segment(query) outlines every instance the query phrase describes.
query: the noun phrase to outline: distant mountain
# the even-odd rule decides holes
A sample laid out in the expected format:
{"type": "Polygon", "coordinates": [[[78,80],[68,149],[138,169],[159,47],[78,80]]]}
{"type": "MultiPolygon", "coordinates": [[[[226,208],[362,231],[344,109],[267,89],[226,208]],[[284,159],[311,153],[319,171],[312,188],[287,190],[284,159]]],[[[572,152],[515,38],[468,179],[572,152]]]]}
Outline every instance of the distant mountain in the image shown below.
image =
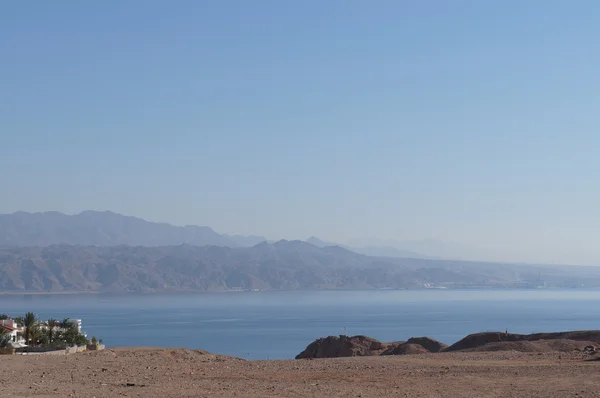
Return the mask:
{"type": "Polygon", "coordinates": [[[386,251],[388,256],[395,257],[436,258],[455,259],[478,259],[487,257],[487,253],[472,247],[450,242],[446,242],[436,239],[409,240],[397,241],[390,239],[354,239],[347,243],[348,247],[363,248],[362,253],[368,254],[386,255],[386,251]]]}
{"type": "Polygon", "coordinates": [[[436,258],[432,256],[429,256],[419,253],[411,251],[398,249],[394,247],[384,246],[375,246],[359,247],[343,246],[357,253],[371,256],[388,257],[413,258],[436,258]]]}
{"type": "Polygon", "coordinates": [[[324,241],[314,236],[312,236],[306,240],[306,242],[315,246],[323,248],[329,246],[340,246],[339,244],[330,242],[324,241]]]}
{"type": "MultiPolygon", "coordinates": [[[[126,216],[108,211],[85,211],[75,215],[68,215],[58,212],[27,213],[23,212],[0,215],[0,246],[46,246],[60,244],[91,246],[114,246],[118,245],[141,246],[165,246],[185,244],[200,246],[251,247],[263,242],[274,243],[263,236],[249,236],[220,234],[207,226],[175,226],[170,224],[150,222],[136,217],[126,216]]],[[[363,246],[351,245],[342,245],[312,236],[305,241],[317,247],[339,246],[359,254],[384,257],[435,258],[416,251],[404,250],[393,246],[367,245],[363,246]]]]}
{"type": "Polygon", "coordinates": [[[195,246],[189,245],[163,246],[158,247],[55,245],[44,247],[0,247],[0,292],[55,292],[66,291],[89,292],[143,292],[272,289],[377,289],[523,287],[600,287],[600,267],[551,267],[436,260],[380,258],[357,254],[338,246],[317,247],[303,241],[280,241],[273,244],[263,242],[252,247],[195,246]]]}
{"type": "Polygon", "coordinates": [[[267,242],[267,238],[263,236],[256,236],[252,235],[248,236],[240,235],[231,235],[223,234],[222,236],[232,241],[236,246],[247,247],[256,245],[263,242],[267,242]]]}
{"type": "Polygon", "coordinates": [[[0,246],[45,246],[57,244],[63,244],[106,246],[122,245],[141,246],[160,246],[186,244],[202,246],[207,245],[228,246],[232,247],[241,246],[251,246],[266,239],[262,237],[252,237],[220,235],[208,226],[187,226],[181,227],[163,223],[153,223],[139,218],[122,215],[107,211],[85,211],[76,215],[67,215],[57,212],[32,213],[20,212],[10,214],[0,215],[0,246]]]}
{"type": "Polygon", "coordinates": [[[390,246],[373,246],[359,247],[348,245],[344,245],[326,241],[324,241],[314,236],[312,236],[305,241],[318,247],[339,246],[356,253],[362,254],[370,256],[385,257],[416,258],[435,258],[428,256],[416,252],[398,249],[390,246]]]}

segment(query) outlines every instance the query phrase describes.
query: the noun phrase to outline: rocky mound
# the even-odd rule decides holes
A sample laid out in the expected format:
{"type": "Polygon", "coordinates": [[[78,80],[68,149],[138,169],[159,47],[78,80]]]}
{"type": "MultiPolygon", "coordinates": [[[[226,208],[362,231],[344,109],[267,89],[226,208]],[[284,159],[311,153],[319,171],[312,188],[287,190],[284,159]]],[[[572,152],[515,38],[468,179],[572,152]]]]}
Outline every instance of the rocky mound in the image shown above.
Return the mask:
{"type": "Polygon", "coordinates": [[[410,355],[428,353],[435,353],[440,352],[447,348],[447,345],[436,340],[426,337],[413,337],[403,343],[397,343],[381,353],[381,355],[410,355]]]}
{"type": "Polygon", "coordinates": [[[414,337],[404,342],[384,343],[366,336],[355,336],[351,337],[343,335],[321,338],[308,345],[304,351],[298,355],[295,359],[316,358],[327,358],[361,356],[388,355],[408,355],[457,351],[468,351],[473,352],[496,351],[537,352],[547,353],[552,352],[569,352],[578,351],[595,352],[600,351],[600,331],[569,331],[571,332],[541,333],[526,335],[501,332],[490,332],[471,334],[450,346],[427,337],[414,337]]]}
{"type": "Polygon", "coordinates": [[[331,336],[324,338],[320,338],[309,344],[303,352],[296,356],[296,359],[319,358],[351,357],[356,356],[369,356],[378,355],[395,343],[384,343],[366,336],[354,336],[350,337],[345,335],[331,336]]]}
{"type": "Polygon", "coordinates": [[[472,334],[467,336],[444,350],[446,351],[455,351],[470,350],[488,345],[493,343],[506,342],[529,342],[543,340],[568,340],[580,342],[592,343],[596,345],[600,344],[600,331],[573,331],[569,332],[547,333],[539,333],[527,335],[506,333],[502,332],[489,332],[472,334]]]}
{"type": "Polygon", "coordinates": [[[296,357],[296,359],[317,358],[327,358],[361,356],[390,355],[411,355],[416,354],[441,352],[449,346],[445,344],[427,337],[414,337],[405,342],[393,342],[385,343],[366,336],[356,336],[350,337],[343,335],[338,336],[332,336],[318,339],[307,346],[305,350],[296,357]]]}
{"type": "Polygon", "coordinates": [[[523,335],[519,335],[500,332],[486,332],[482,333],[478,333],[469,335],[448,347],[445,351],[457,351],[473,349],[475,348],[484,346],[488,344],[500,342],[512,342],[521,340],[523,335]]]}
{"type": "Polygon", "coordinates": [[[419,345],[423,347],[428,351],[433,353],[440,352],[448,348],[448,345],[431,338],[427,337],[412,337],[405,343],[410,344],[415,344],[419,345]]]}
{"type": "Polygon", "coordinates": [[[418,344],[401,343],[382,352],[381,355],[410,355],[430,353],[426,348],[418,344]]]}

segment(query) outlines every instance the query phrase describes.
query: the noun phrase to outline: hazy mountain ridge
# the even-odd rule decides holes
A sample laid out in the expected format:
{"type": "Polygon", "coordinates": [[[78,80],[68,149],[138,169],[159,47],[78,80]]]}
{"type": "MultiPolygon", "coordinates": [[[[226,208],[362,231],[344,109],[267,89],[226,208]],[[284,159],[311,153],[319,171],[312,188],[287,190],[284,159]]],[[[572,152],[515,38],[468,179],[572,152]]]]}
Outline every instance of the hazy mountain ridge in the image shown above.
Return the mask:
{"type": "Polygon", "coordinates": [[[29,213],[23,212],[0,215],[0,246],[46,246],[58,244],[65,244],[99,246],[131,245],[150,246],[172,245],[185,244],[198,245],[241,246],[240,242],[247,238],[254,245],[261,237],[228,236],[219,234],[209,227],[205,226],[175,226],[170,224],[150,222],[136,217],[126,216],[108,211],[85,211],[75,215],[68,215],[58,212],[29,213]]]}
{"type": "Polygon", "coordinates": [[[370,289],[393,288],[404,289],[430,287],[531,287],[545,284],[560,287],[600,287],[600,269],[593,267],[570,267],[560,268],[461,262],[457,261],[382,258],[360,255],[336,246],[321,248],[302,241],[280,241],[273,244],[264,242],[250,248],[234,248],[219,246],[197,246],[185,245],[152,247],[114,246],[110,247],[59,245],[44,247],[0,247],[0,291],[11,292],[39,291],[134,292],[243,290],[254,289],[370,289]]]}
{"type": "MultiPolygon", "coordinates": [[[[150,222],[136,217],[126,216],[108,211],[92,211],[88,210],[76,215],[68,215],[55,211],[39,213],[18,212],[11,214],[0,214],[0,246],[10,247],[17,246],[25,247],[58,245],[63,244],[89,246],[116,246],[120,245],[153,247],[158,246],[174,246],[184,244],[196,246],[251,247],[262,242],[277,243],[262,236],[250,236],[219,234],[209,227],[204,226],[177,226],[165,223],[150,222]]],[[[487,258],[486,254],[468,247],[432,239],[401,242],[390,240],[369,239],[352,241],[345,245],[325,241],[313,236],[306,241],[319,247],[337,246],[359,254],[377,257],[388,257],[388,262],[398,259],[460,259],[477,262],[473,259],[487,258]]]]}
{"type": "MultiPolygon", "coordinates": [[[[265,241],[271,242],[265,236],[252,236],[220,234],[207,226],[176,226],[166,223],[157,223],[108,211],[87,211],[74,215],[68,215],[58,212],[49,212],[33,213],[21,212],[0,215],[0,246],[46,246],[60,244],[99,246],[129,245],[134,246],[161,246],[187,244],[200,246],[211,245],[233,247],[250,247],[265,241]]],[[[318,247],[334,246],[338,245],[354,252],[373,256],[394,257],[436,258],[428,255],[389,246],[379,246],[375,245],[363,246],[343,245],[331,242],[323,241],[313,236],[306,241],[318,247]]]]}
{"type": "Polygon", "coordinates": [[[400,249],[392,246],[378,246],[374,245],[364,246],[356,246],[340,244],[322,240],[314,236],[312,236],[305,241],[318,247],[335,246],[339,246],[356,253],[372,256],[381,257],[419,258],[437,258],[435,257],[412,251],[400,249]]]}
{"type": "Polygon", "coordinates": [[[224,234],[221,235],[231,240],[235,245],[243,247],[248,247],[256,245],[263,242],[267,242],[267,238],[263,236],[249,235],[250,236],[240,235],[233,235],[224,234]]]}

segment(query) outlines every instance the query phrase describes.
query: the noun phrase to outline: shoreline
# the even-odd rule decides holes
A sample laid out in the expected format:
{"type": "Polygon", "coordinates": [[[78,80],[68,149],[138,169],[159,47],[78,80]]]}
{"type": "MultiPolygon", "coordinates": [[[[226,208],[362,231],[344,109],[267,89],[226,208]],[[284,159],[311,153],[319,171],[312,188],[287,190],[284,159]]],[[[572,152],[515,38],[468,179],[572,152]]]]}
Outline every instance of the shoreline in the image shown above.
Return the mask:
{"type": "Polygon", "coordinates": [[[590,287],[553,288],[555,287],[542,288],[526,287],[522,288],[516,287],[495,287],[475,286],[473,287],[445,288],[424,288],[402,289],[346,289],[342,288],[338,289],[333,288],[315,289],[256,289],[242,290],[238,289],[222,290],[165,290],[140,292],[118,291],[96,291],[92,290],[74,291],[0,291],[0,296],[31,295],[139,295],[165,295],[188,294],[205,294],[228,293],[254,293],[277,292],[395,292],[404,291],[413,292],[436,291],[450,291],[454,292],[467,291],[488,291],[492,292],[505,291],[540,291],[544,292],[551,291],[600,291],[600,287],[596,288],[590,287]]]}

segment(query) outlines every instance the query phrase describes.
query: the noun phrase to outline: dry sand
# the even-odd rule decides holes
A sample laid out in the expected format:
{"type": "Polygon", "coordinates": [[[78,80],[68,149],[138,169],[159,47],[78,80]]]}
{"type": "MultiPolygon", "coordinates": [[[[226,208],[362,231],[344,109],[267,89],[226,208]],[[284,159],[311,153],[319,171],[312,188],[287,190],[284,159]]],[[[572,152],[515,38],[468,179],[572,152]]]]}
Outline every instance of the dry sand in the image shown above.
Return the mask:
{"type": "Polygon", "coordinates": [[[589,356],[582,353],[519,353],[515,352],[451,353],[377,357],[361,357],[313,360],[247,361],[184,349],[127,348],[60,356],[0,356],[0,397],[117,397],[121,396],[138,397],[385,397],[600,397],[600,362],[586,361],[589,356]]]}

